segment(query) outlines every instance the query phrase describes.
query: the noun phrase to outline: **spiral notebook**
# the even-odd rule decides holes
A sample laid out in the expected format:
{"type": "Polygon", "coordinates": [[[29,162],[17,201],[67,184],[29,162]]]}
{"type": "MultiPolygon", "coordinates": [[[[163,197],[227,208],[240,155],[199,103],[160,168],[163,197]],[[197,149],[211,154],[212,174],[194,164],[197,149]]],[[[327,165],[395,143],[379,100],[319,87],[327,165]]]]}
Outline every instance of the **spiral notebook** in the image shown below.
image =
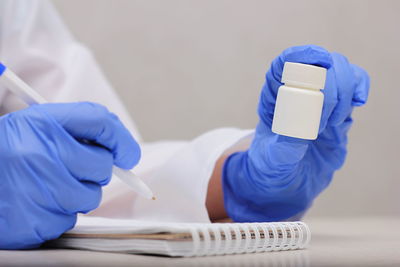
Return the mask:
{"type": "Polygon", "coordinates": [[[100,251],[142,254],[154,254],[170,256],[184,256],[182,257],[261,252],[272,251],[301,249],[306,247],[310,241],[311,235],[308,226],[302,222],[254,223],[166,223],[148,222],[133,220],[101,218],[97,217],[81,216],[73,229],[63,235],[59,239],[52,241],[47,245],[55,247],[82,249],[100,251]]]}

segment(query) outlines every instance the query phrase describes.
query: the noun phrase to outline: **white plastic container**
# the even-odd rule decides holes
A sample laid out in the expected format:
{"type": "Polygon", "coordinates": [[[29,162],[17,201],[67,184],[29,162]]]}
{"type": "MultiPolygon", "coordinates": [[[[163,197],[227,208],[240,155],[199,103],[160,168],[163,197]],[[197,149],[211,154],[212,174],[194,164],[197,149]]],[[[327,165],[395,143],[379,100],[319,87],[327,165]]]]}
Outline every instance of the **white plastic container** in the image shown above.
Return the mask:
{"type": "Polygon", "coordinates": [[[272,127],[272,131],[277,134],[298,138],[312,140],[317,139],[319,128],[323,104],[324,96],[320,90],[324,88],[325,84],[327,70],[324,68],[305,64],[289,62],[285,62],[281,82],[285,84],[279,88],[276,102],[272,127]]]}

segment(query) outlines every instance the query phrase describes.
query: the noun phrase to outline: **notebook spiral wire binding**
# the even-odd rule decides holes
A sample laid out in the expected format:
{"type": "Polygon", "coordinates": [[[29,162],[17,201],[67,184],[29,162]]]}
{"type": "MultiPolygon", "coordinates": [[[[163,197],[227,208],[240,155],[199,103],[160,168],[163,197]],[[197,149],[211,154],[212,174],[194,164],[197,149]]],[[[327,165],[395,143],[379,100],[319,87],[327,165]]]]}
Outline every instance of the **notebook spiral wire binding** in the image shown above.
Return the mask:
{"type": "Polygon", "coordinates": [[[310,231],[307,225],[301,222],[281,222],[277,223],[216,223],[208,225],[194,225],[189,229],[192,236],[193,246],[192,252],[188,256],[202,256],[249,253],[254,253],[272,251],[300,249],[305,248],[310,241],[311,235],[310,231]]]}

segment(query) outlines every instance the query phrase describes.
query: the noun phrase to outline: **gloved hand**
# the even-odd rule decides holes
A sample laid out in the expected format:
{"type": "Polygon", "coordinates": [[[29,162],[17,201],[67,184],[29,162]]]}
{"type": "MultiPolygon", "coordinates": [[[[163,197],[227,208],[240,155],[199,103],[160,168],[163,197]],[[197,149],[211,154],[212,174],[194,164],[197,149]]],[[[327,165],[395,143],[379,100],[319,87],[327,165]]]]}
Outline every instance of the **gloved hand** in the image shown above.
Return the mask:
{"type": "Polygon", "coordinates": [[[223,184],[225,209],[230,217],[235,221],[276,221],[288,219],[298,219],[310,206],[313,200],[330,182],[334,172],[342,166],[346,155],[347,133],[352,123],[351,114],[354,106],[361,106],[366,103],[369,89],[369,78],[367,73],[359,67],[349,63],[345,57],[336,53],[330,53],[321,47],[310,45],[289,48],[273,61],[271,66],[266,75],[266,81],[261,94],[258,110],[260,120],[257,126],[252,144],[247,151],[232,154],[225,162],[223,172],[223,184]],[[317,65],[328,69],[324,95],[324,103],[318,139],[311,141],[277,135],[271,131],[275,102],[278,89],[281,85],[281,76],[285,61],[317,65]]]}
{"type": "Polygon", "coordinates": [[[77,213],[85,213],[94,209],[99,205],[101,198],[101,187],[109,182],[114,164],[128,170],[138,163],[140,156],[140,148],[128,131],[114,114],[110,113],[105,107],[93,103],[83,102],[81,103],[35,105],[23,110],[0,117],[0,237],[0,249],[21,249],[38,247],[44,241],[56,238],[63,233],[73,227],[76,222],[77,213]],[[99,145],[91,145],[77,140],[90,140],[99,145]]]}

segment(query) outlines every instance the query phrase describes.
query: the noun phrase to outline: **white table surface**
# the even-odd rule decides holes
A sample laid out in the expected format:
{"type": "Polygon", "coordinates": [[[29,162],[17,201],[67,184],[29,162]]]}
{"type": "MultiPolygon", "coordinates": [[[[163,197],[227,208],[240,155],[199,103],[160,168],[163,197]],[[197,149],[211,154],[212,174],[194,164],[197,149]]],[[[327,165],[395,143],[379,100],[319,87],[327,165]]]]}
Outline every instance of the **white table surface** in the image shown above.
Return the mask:
{"type": "Polygon", "coordinates": [[[175,258],[107,253],[60,249],[44,249],[25,251],[10,251],[0,250],[0,266],[228,266],[340,266],[400,266],[400,218],[376,217],[369,218],[314,218],[306,220],[311,229],[312,235],[311,244],[307,249],[303,250],[241,255],[205,257],[195,258],[175,258]]]}

